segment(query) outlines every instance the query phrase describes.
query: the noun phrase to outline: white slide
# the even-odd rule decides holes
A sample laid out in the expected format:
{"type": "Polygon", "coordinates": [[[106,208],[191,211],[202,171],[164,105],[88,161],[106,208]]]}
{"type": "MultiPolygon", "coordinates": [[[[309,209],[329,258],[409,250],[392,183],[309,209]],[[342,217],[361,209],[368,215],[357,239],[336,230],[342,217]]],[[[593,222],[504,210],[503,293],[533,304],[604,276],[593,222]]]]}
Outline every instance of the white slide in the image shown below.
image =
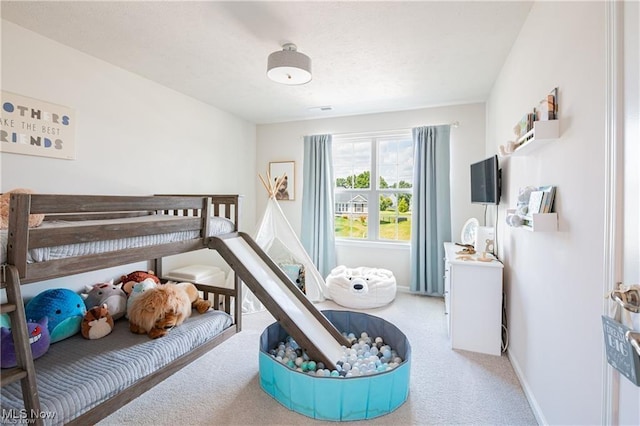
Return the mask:
{"type": "Polygon", "coordinates": [[[311,357],[323,362],[327,368],[334,369],[337,362],[343,354],[342,346],[350,346],[349,342],[307,298],[287,276],[268,256],[251,237],[244,233],[240,232],[226,236],[209,238],[209,247],[216,249],[229,265],[282,326],[311,357]]]}

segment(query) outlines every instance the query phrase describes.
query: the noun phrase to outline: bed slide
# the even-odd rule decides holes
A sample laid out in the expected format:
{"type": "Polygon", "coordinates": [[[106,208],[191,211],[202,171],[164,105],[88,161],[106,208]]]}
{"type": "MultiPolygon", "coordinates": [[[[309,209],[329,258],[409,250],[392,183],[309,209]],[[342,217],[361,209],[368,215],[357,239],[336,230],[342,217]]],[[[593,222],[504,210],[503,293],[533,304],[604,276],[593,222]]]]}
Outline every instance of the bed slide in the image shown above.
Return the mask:
{"type": "Polygon", "coordinates": [[[306,297],[302,292],[256,243],[250,236],[242,232],[216,237],[211,237],[208,241],[209,248],[215,249],[282,326],[308,354],[312,359],[323,362],[327,368],[335,369],[335,363],[343,354],[342,345],[349,347],[350,343],[306,297]]]}

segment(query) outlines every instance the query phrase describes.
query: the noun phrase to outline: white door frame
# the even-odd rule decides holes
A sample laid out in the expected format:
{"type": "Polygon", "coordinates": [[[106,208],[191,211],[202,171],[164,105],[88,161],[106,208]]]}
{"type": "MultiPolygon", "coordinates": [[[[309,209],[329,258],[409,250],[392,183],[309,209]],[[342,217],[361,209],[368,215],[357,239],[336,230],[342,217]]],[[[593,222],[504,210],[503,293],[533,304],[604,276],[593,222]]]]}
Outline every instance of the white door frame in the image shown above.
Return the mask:
{"type": "MultiPolygon", "coordinates": [[[[622,88],[623,18],[622,4],[616,1],[606,2],[606,79],[605,126],[605,194],[604,237],[604,264],[603,295],[615,288],[617,282],[621,281],[621,251],[619,233],[621,229],[622,201],[621,182],[623,163],[621,157],[623,142],[622,126],[623,108],[622,88]]],[[[602,424],[615,425],[619,423],[619,415],[618,411],[620,374],[616,372],[608,365],[603,345],[603,383],[602,424]]],[[[602,309],[603,315],[609,315],[610,299],[604,299],[602,309]]]]}
{"type": "MultiPolygon", "coordinates": [[[[637,57],[624,57],[625,50],[624,3],[620,1],[608,1],[606,5],[606,68],[605,179],[604,267],[603,288],[605,294],[616,288],[618,282],[623,282],[624,270],[624,199],[625,181],[624,158],[625,136],[624,132],[626,115],[625,112],[625,89],[624,72],[627,61],[638,61],[637,57]]],[[[621,383],[621,374],[607,364],[604,344],[602,357],[603,365],[602,425],[620,425],[621,383]]],[[[610,315],[611,300],[605,298],[602,309],[603,315],[610,315]]],[[[636,284],[630,282],[625,284],[636,284]]]]}

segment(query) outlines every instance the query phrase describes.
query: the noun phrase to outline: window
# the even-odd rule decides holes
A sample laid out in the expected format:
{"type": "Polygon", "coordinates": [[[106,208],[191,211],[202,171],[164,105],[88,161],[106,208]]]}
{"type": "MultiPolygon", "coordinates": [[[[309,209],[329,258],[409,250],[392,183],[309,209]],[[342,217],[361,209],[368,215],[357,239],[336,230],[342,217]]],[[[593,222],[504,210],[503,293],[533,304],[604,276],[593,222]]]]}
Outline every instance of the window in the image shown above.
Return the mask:
{"type": "Polygon", "coordinates": [[[334,188],[335,208],[335,237],[359,240],[409,242],[411,230],[411,209],[413,170],[413,144],[410,130],[385,134],[365,134],[333,136],[333,161],[335,180],[334,188]]]}

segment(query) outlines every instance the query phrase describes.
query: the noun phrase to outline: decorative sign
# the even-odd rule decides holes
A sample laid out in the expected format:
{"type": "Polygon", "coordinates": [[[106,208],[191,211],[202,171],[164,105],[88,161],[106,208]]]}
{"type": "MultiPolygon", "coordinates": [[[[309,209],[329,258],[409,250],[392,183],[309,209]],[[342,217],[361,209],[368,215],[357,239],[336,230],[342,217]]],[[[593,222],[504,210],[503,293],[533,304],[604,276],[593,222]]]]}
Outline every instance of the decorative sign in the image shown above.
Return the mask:
{"type": "Polygon", "coordinates": [[[75,159],[75,116],[72,109],[62,106],[53,104],[4,91],[1,91],[0,127],[0,151],[4,152],[51,157],[66,159],[75,159]]]}
{"type": "Polygon", "coordinates": [[[631,329],[622,324],[606,316],[602,316],[604,341],[606,350],[607,362],[633,383],[640,386],[640,357],[624,334],[631,329]]]}

